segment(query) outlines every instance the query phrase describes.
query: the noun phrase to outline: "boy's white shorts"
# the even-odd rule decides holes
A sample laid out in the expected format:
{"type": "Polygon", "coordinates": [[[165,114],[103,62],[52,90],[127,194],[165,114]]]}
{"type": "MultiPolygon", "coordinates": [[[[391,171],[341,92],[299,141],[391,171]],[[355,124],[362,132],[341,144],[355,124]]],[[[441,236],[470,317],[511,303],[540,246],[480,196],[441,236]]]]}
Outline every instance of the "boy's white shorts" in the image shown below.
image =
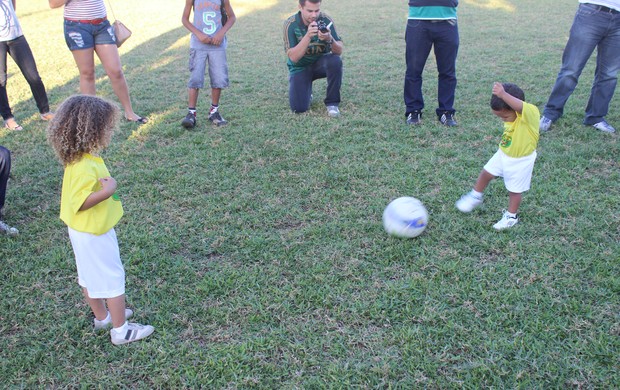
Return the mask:
{"type": "Polygon", "coordinates": [[[491,157],[491,158],[484,167],[485,170],[494,176],[503,177],[506,189],[511,192],[516,193],[521,193],[530,189],[532,174],[534,165],[537,155],[536,151],[527,156],[516,158],[508,156],[500,149],[491,157]]]}
{"type": "Polygon", "coordinates": [[[70,238],[75,256],[78,275],[78,284],[86,289],[90,298],[113,298],[121,295],[125,293],[125,272],[120,258],[120,254],[116,234],[113,228],[101,235],[97,235],[81,232],[68,228],[70,238]]]}

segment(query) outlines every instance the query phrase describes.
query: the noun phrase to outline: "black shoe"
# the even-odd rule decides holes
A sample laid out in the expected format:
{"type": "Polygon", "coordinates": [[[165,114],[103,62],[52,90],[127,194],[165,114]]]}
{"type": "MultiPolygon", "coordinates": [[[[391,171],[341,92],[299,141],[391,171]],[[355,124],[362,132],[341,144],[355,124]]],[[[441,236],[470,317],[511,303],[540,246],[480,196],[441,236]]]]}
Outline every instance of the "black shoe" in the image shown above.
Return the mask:
{"type": "Polygon", "coordinates": [[[417,125],[421,124],[422,119],[422,112],[419,110],[415,110],[408,114],[406,121],[407,124],[412,125],[417,125]]]}
{"type": "Polygon", "coordinates": [[[193,112],[188,112],[186,116],[182,121],[182,126],[187,129],[194,128],[196,124],[196,116],[193,112]]]}
{"type": "Polygon", "coordinates": [[[227,124],[227,121],[220,115],[219,111],[215,111],[210,114],[208,118],[212,123],[218,126],[223,126],[227,124]]]}
{"type": "Polygon", "coordinates": [[[453,113],[446,111],[440,116],[438,116],[438,120],[444,125],[449,127],[453,127],[458,125],[454,117],[454,113],[453,113]]]}

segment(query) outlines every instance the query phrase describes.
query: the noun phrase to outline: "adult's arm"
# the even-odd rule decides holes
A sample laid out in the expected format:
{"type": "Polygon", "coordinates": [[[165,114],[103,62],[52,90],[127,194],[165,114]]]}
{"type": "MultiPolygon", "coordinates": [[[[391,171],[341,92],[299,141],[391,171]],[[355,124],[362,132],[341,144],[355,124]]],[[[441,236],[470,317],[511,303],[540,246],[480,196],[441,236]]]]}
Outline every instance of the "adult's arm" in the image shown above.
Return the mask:
{"type": "Polygon", "coordinates": [[[66,1],[67,0],[49,0],[49,4],[51,8],[58,8],[65,5],[66,1]]]}
{"type": "MultiPolygon", "coordinates": [[[[310,44],[312,37],[318,35],[318,28],[316,22],[312,22],[308,27],[307,32],[301,40],[296,45],[292,47],[287,50],[287,55],[293,63],[297,63],[305,55],[308,48],[310,44]]],[[[288,31],[284,33],[288,34],[288,31]]]]}

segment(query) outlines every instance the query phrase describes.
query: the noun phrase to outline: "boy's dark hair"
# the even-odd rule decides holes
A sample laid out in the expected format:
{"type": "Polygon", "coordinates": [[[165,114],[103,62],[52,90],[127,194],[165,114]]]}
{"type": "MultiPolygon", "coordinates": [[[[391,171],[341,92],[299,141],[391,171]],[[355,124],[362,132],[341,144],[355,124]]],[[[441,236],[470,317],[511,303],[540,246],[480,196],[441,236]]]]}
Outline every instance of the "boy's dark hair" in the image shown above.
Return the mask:
{"type": "Polygon", "coordinates": [[[299,5],[303,7],[303,5],[304,7],[306,2],[309,2],[314,4],[321,3],[321,0],[299,0],[299,5]]]}
{"type": "MultiPolygon", "coordinates": [[[[523,90],[516,85],[511,83],[502,83],[503,88],[507,93],[520,100],[525,102],[525,95],[523,90]]],[[[491,108],[495,111],[508,110],[514,110],[500,98],[495,95],[492,95],[490,103],[491,108]]]]}

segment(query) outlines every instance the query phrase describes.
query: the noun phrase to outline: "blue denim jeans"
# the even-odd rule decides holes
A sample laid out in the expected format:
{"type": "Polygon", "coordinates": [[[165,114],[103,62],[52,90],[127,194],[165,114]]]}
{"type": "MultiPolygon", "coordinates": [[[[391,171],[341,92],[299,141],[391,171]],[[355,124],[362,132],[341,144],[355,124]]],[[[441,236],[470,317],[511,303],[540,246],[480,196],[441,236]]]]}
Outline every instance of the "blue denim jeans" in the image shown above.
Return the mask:
{"type": "Polygon", "coordinates": [[[49,112],[49,106],[48,99],[44,85],[39,75],[33,55],[27,41],[23,35],[13,40],[0,42],[0,114],[5,121],[13,116],[8,99],[6,87],[7,83],[7,53],[11,56],[20,69],[30,87],[35,101],[40,113],[45,113],[49,112]]]}
{"type": "Polygon", "coordinates": [[[580,4],[571,27],[569,39],[564,50],[562,61],[562,65],[547,103],[542,114],[549,119],[555,121],[562,116],[565,104],[576,87],[583,69],[596,47],[597,55],[595,75],[583,123],[587,125],[591,125],[602,121],[606,115],[617,84],[617,75],[620,68],[620,13],[613,13],[599,10],[598,6],[590,4],[580,4]]]}
{"type": "Polygon", "coordinates": [[[340,92],[343,74],[343,65],[341,57],[335,54],[325,54],[317,61],[300,72],[293,74],[289,76],[289,101],[291,110],[296,113],[303,113],[309,109],[312,91],[312,82],[317,79],[322,78],[327,78],[327,84],[326,97],[323,102],[327,106],[338,106],[341,100],[340,92]]]}
{"type": "Polygon", "coordinates": [[[407,23],[405,39],[406,43],[406,70],[404,86],[404,101],[406,108],[406,115],[415,110],[421,110],[425,107],[422,92],[422,74],[432,47],[433,48],[437,64],[438,76],[438,106],[435,113],[439,116],[446,112],[454,113],[455,90],[457,85],[456,70],[456,61],[459,45],[459,38],[458,25],[451,21],[431,21],[410,19],[407,23]]]}

